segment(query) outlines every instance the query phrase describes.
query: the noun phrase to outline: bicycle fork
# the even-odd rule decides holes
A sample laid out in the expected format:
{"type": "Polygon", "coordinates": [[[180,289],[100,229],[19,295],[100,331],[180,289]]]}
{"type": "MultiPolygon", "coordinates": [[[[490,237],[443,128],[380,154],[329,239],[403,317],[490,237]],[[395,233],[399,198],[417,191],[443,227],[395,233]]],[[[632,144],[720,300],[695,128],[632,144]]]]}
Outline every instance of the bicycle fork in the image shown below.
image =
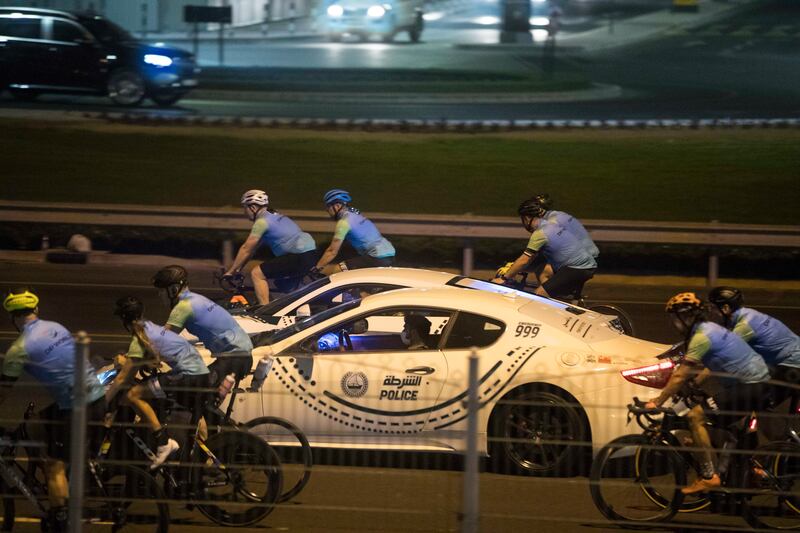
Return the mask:
{"type": "Polygon", "coordinates": [[[13,463],[10,467],[6,460],[0,457],[0,475],[3,479],[9,488],[14,488],[20,491],[26,499],[30,501],[39,511],[43,517],[47,516],[47,511],[36,496],[20,476],[13,463]]]}

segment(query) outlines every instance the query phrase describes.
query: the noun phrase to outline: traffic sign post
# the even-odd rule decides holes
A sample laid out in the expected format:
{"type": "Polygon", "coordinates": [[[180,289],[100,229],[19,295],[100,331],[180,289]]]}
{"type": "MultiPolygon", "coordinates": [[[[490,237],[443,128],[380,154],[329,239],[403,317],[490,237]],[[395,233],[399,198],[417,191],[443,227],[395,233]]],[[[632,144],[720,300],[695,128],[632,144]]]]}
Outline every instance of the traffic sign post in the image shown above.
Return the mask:
{"type": "Polygon", "coordinates": [[[184,20],[185,22],[194,24],[194,42],[195,54],[196,56],[199,48],[198,43],[199,23],[215,23],[219,24],[218,44],[218,60],[220,65],[224,65],[224,25],[232,22],[232,6],[212,7],[206,6],[186,5],[184,8],[184,20]]]}

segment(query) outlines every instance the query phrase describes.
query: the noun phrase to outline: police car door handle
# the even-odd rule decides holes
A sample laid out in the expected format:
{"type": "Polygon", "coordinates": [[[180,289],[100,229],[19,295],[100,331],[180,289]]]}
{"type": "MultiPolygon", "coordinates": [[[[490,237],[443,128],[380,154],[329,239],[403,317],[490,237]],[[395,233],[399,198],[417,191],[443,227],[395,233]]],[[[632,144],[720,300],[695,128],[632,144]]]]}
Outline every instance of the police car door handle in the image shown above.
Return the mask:
{"type": "Polygon", "coordinates": [[[424,375],[429,375],[435,372],[435,368],[424,366],[419,366],[421,367],[416,367],[404,370],[407,374],[424,375]]]}

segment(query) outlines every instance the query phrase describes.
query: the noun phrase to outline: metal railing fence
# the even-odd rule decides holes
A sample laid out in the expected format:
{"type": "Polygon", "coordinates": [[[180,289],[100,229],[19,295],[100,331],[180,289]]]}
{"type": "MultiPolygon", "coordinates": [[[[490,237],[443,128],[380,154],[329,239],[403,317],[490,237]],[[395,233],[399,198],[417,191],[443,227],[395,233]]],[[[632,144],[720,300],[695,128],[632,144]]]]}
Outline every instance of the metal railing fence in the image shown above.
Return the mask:
{"type": "MultiPolygon", "coordinates": [[[[46,224],[64,224],[139,227],[190,228],[216,230],[247,231],[251,225],[239,208],[152,206],[120,204],[79,204],[15,201],[0,201],[0,221],[46,224]]],[[[667,244],[696,246],[708,250],[708,285],[715,286],[719,270],[719,250],[728,247],[763,247],[800,248],[800,226],[749,225],[712,222],[704,223],[609,220],[582,220],[595,242],[615,243],[667,244]]],[[[527,233],[516,218],[463,215],[454,215],[370,213],[370,217],[386,235],[456,238],[462,240],[462,273],[470,276],[474,265],[474,239],[526,239],[527,233]]],[[[333,221],[322,211],[284,210],[285,214],[293,218],[305,232],[328,233],[333,231],[333,221]]],[[[222,245],[222,262],[229,265],[232,260],[233,246],[229,240],[222,245]]]]}

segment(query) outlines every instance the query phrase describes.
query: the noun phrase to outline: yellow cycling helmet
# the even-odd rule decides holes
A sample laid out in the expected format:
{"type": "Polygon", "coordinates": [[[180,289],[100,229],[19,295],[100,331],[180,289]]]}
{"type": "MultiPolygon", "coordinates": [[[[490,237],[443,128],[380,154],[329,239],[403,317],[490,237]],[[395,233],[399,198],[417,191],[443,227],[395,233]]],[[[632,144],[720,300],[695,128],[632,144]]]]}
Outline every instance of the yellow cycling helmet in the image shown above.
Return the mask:
{"type": "Polygon", "coordinates": [[[674,313],[692,310],[701,310],[703,307],[703,301],[693,292],[683,292],[677,294],[668,300],[665,310],[668,313],[674,313]]]}
{"type": "Polygon", "coordinates": [[[3,304],[4,308],[7,312],[12,312],[24,310],[34,310],[38,306],[39,298],[33,293],[26,289],[17,290],[9,292],[5,299],[3,304]]]}

